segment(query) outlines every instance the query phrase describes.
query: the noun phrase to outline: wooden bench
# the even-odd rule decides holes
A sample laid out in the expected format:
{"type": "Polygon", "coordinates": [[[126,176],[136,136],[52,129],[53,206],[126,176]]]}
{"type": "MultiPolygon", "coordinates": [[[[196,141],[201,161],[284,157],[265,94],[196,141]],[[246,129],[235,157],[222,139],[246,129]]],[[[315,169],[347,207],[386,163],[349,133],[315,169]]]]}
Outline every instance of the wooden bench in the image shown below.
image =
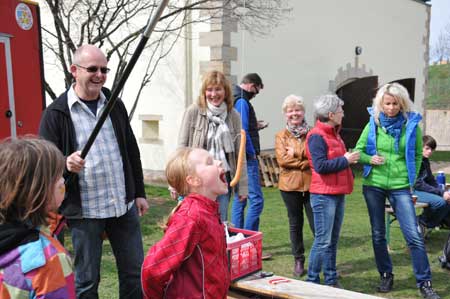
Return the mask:
{"type": "MultiPolygon", "coordinates": [[[[390,205],[391,204],[387,201],[385,206],[386,222],[386,237],[388,249],[390,250],[390,227],[393,222],[397,219],[393,209],[390,205]]],[[[414,204],[415,209],[422,209],[428,207],[428,203],[425,203],[418,201],[414,204]]]]}
{"type": "Polygon", "coordinates": [[[312,283],[285,277],[275,275],[270,277],[260,278],[256,275],[252,275],[236,281],[231,284],[231,289],[228,298],[246,298],[239,295],[239,291],[242,291],[248,294],[266,296],[270,298],[293,299],[378,299],[382,298],[347,290],[312,283]]]}

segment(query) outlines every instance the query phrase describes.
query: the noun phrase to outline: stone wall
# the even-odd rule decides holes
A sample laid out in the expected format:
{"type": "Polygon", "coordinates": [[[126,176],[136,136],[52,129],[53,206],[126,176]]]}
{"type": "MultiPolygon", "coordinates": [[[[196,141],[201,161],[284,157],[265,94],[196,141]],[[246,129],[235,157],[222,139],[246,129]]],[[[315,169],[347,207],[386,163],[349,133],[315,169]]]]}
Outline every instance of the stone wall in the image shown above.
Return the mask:
{"type": "Polygon", "coordinates": [[[425,124],[425,134],[430,135],[436,139],[438,145],[436,150],[446,151],[450,151],[450,110],[426,110],[426,116],[424,120],[425,124]]]}

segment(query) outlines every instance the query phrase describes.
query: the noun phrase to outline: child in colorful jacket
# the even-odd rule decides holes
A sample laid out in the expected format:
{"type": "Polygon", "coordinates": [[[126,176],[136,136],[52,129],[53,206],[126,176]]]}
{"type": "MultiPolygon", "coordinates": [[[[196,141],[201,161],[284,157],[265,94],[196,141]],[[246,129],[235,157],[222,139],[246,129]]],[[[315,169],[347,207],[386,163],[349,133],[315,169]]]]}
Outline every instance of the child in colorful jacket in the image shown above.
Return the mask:
{"type": "Polygon", "coordinates": [[[166,168],[167,182],[181,195],[186,197],[180,202],[169,217],[166,230],[162,239],[149,250],[142,267],[141,280],[145,298],[169,298],[173,299],[190,298],[226,298],[230,280],[226,250],[226,243],[224,226],[221,222],[219,212],[219,204],[215,201],[218,195],[225,194],[228,190],[226,177],[220,161],[214,159],[206,150],[198,148],[180,148],[169,161],[166,168]]]}
{"type": "Polygon", "coordinates": [[[48,225],[48,219],[57,219],[54,214],[64,198],[64,181],[62,177],[65,163],[61,152],[50,142],[34,138],[10,139],[0,144],[0,211],[0,299],[23,298],[70,299],[75,298],[74,279],[71,260],[64,248],[53,235],[48,225]]]}

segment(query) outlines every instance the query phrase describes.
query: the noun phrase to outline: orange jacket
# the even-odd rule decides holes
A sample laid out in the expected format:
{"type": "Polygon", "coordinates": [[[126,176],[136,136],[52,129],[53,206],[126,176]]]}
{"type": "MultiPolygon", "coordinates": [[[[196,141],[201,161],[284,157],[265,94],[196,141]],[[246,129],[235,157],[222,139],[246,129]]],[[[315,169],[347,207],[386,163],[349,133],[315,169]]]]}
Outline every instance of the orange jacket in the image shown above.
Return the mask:
{"type": "Polygon", "coordinates": [[[309,190],[311,179],[311,171],[306,154],[306,139],[304,136],[300,141],[295,137],[286,129],[284,129],[276,134],[275,143],[275,151],[277,162],[280,168],[280,173],[279,177],[278,188],[283,191],[298,191],[303,192],[309,190]],[[287,154],[286,147],[294,147],[294,156],[292,157],[287,154]]]}

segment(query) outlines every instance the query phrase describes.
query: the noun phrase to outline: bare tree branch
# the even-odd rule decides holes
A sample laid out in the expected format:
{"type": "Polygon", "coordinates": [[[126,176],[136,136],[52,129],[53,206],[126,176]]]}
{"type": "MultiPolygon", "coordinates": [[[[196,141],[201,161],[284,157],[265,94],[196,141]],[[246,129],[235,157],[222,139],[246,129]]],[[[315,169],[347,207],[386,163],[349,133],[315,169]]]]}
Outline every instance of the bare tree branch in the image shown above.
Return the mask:
{"type": "MultiPolygon", "coordinates": [[[[118,64],[114,82],[120,77],[136,45],[136,41],[144,30],[148,17],[155,13],[159,0],[44,0],[47,6],[41,9],[48,9],[53,19],[52,25],[43,28],[43,39],[44,51],[52,55],[59,64],[66,88],[72,83],[70,68],[74,51],[81,45],[87,43],[95,44],[104,50],[108,60],[114,59],[118,64]]],[[[145,55],[148,59],[146,71],[143,75],[138,92],[133,105],[133,113],[144,88],[149,85],[160,61],[168,55],[181,36],[182,29],[189,24],[207,22],[220,18],[230,22],[238,22],[242,29],[246,30],[255,35],[265,35],[286,18],[291,9],[288,5],[288,0],[171,0],[164,14],[160,19],[150,41],[145,50],[145,55]],[[197,12],[195,20],[187,21],[186,14],[197,12]]],[[[45,90],[54,100],[56,91],[47,83],[45,90]]]]}
{"type": "Polygon", "coordinates": [[[431,54],[432,60],[439,62],[445,60],[449,60],[450,58],[450,21],[440,33],[438,38],[436,42],[434,44],[431,49],[431,54]]]}

